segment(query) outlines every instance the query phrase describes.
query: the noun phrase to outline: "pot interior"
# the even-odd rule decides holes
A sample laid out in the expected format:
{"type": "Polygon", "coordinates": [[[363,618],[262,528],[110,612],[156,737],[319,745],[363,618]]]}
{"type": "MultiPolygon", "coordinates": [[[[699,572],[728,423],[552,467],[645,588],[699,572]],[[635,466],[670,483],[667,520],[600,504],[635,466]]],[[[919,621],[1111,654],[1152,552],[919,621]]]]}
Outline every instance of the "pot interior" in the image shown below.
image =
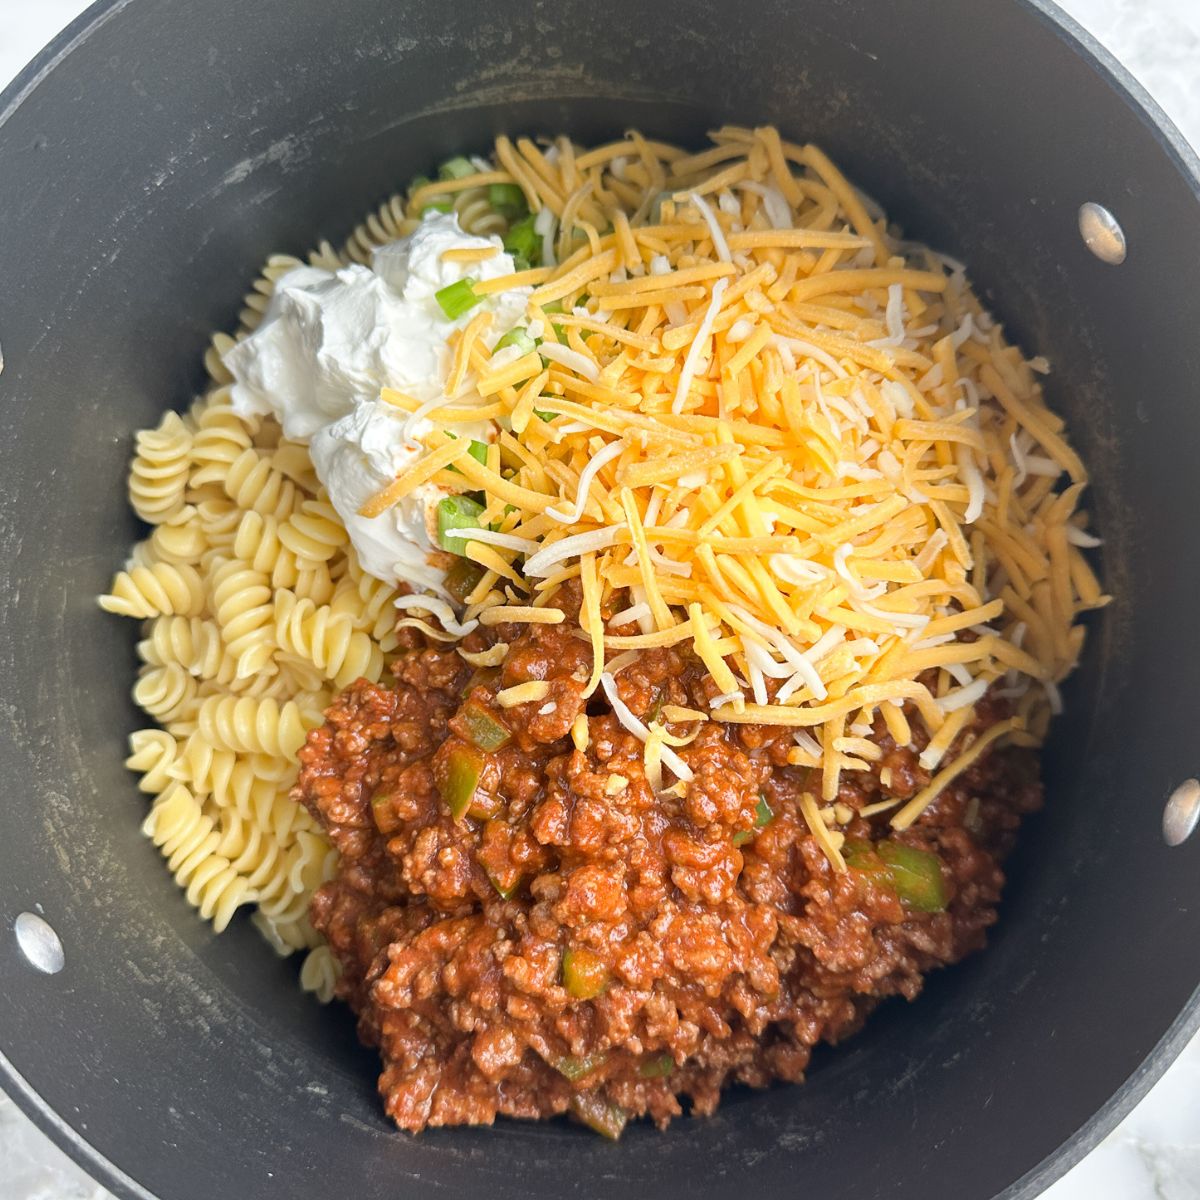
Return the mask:
{"type": "Polygon", "coordinates": [[[605,5],[286,0],[179,7],[134,0],[95,12],[0,108],[0,457],[0,665],[6,835],[0,849],[0,915],[43,910],[65,943],[66,969],[51,978],[30,971],[10,938],[0,939],[0,1046],[17,1095],[119,1191],[176,1200],[227,1195],[320,1197],[333,1186],[364,1199],[436,1191],[463,1196],[780,1194],[801,1186],[823,1196],[912,1200],[1031,1195],[1018,1181],[1070,1139],[1122,1088],[1171,1029],[1180,1038],[1200,975],[1200,843],[1169,851],[1158,830],[1165,797],[1197,768],[1187,667],[1198,655],[1190,602],[1200,589],[1200,547],[1186,523],[1197,508],[1200,213],[1194,176],[1128,96],[1039,10],[1014,0],[973,7],[942,0],[897,0],[884,20],[872,0],[665,7],[615,0],[605,5]],[[628,127],[689,144],[724,122],[778,125],[790,138],[816,141],[913,236],[959,258],[1016,340],[1051,363],[1048,397],[1093,473],[1092,504],[1112,606],[1091,623],[1088,649],[1046,755],[1047,809],[1027,824],[989,951],[931,979],[917,1003],[888,1003],[849,1044],[817,1054],[806,1086],[730,1093],[715,1118],[632,1128],[616,1148],[561,1122],[397,1135],[384,1123],[374,1091],[375,1057],[357,1047],[348,1013],[315,1005],[245,921],[215,938],[186,905],[138,828],[147,804],[121,766],[125,735],[145,723],[128,700],[136,626],[102,615],[93,602],[140,533],[123,492],[133,433],[204,386],[201,358],[211,331],[234,327],[241,298],[268,252],[303,253],[322,236],[338,243],[367,210],[447,154],[483,150],[500,130],[603,139],[628,127]],[[1122,267],[1102,265],[1080,242],[1075,214],[1083,201],[1105,202],[1123,223],[1131,253],[1122,267]]]}

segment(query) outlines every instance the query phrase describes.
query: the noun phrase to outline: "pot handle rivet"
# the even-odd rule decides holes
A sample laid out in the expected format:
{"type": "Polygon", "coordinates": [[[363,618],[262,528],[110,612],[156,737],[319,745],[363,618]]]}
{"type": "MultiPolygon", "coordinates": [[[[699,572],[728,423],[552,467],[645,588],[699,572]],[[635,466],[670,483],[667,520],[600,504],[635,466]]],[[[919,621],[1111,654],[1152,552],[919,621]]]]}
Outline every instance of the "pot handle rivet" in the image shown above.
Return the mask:
{"type": "Polygon", "coordinates": [[[19,950],[31,966],[43,973],[53,975],[61,971],[65,964],[65,954],[61,940],[51,925],[43,917],[27,911],[19,914],[14,921],[13,928],[19,950]]]}
{"type": "Polygon", "coordinates": [[[1200,781],[1194,778],[1190,778],[1182,783],[1173,791],[1166,804],[1163,815],[1163,836],[1168,846],[1178,846],[1185,842],[1200,824],[1200,781]]]}
{"type": "Polygon", "coordinates": [[[1086,202],[1080,206],[1078,214],[1079,232],[1087,247],[1096,258],[1111,265],[1118,265],[1125,261],[1127,250],[1127,243],[1123,229],[1111,211],[1098,203],[1086,202]]]}

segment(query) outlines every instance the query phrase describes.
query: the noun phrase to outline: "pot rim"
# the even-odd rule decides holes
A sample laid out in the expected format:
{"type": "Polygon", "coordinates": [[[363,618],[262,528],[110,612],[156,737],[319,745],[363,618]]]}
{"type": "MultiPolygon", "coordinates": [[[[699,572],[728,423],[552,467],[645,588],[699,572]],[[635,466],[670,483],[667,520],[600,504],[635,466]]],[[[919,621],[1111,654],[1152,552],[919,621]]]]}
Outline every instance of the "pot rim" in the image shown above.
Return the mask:
{"type": "MultiPolygon", "coordinates": [[[[1034,1200],[1099,1144],[1132,1111],[1200,1029],[1200,982],[1179,1014],[1139,1066],[1115,1093],[1071,1136],[1024,1175],[995,1196],[993,1200],[1034,1200]]],[[[1091,67],[1140,118],[1200,201],[1200,156],[1150,94],[1102,44],[1052,0],[1015,0],[1031,17],[1049,28],[1073,53],[1091,67]]],[[[70,1123],[48,1105],[8,1058],[0,1051],[0,1087],[43,1133],[94,1179],[122,1200],[159,1200],[94,1147],[70,1123]]],[[[0,93],[0,131],[45,78],[94,33],[138,0],[97,0],[44,46],[0,93]]]]}

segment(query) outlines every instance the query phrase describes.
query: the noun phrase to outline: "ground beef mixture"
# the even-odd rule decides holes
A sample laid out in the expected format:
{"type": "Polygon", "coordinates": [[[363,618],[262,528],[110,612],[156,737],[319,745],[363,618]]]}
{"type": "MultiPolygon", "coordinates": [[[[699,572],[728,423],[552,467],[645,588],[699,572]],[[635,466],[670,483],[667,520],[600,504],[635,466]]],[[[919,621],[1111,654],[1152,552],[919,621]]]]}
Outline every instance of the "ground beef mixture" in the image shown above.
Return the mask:
{"type": "MultiPolygon", "coordinates": [[[[916,997],[925,973],[983,947],[1004,882],[1000,866],[1023,816],[1041,802],[1036,756],[1012,747],[987,754],[943,793],[908,832],[896,834],[884,812],[864,819],[859,811],[890,797],[910,798],[930,779],[916,759],[925,741],[914,718],[915,745],[898,748],[879,719],[872,735],[884,754],[866,770],[843,772],[837,810],[852,869],[837,874],[805,823],[799,797],[820,794],[820,773],[786,764],[791,730],[707,722],[679,753],[695,775],[690,785],[656,795],[644,777],[642,744],[619,724],[601,695],[585,699],[592,652],[569,623],[476,633],[464,648],[480,650],[498,637],[512,644],[500,670],[475,670],[452,648],[410,637],[394,667],[394,687],[358,681],[338,698],[303,750],[298,793],[341,851],[341,871],[314,898],[313,919],[343,966],[337,991],[358,1013],[361,1036],[383,1056],[380,1087],[389,1115],[404,1129],[570,1113],[613,1137],[627,1116],[648,1116],[662,1127],[684,1109],[711,1114],[725,1085],[801,1080],[814,1045],[852,1034],[883,997],[916,997]],[[917,851],[900,865],[932,865],[936,903],[923,903],[888,866],[904,849],[917,851]],[[480,767],[468,811],[455,818],[445,797],[464,754],[480,767]],[[496,692],[535,679],[549,683],[548,695],[510,709],[496,707],[496,692]],[[477,747],[480,711],[510,731],[505,744],[482,753],[477,747]],[[569,732],[581,711],[587,717],[587,749],[576,749],[569,732]]],[[[616,676],[621,699],[646,722],[668,705],[705,709],[715,686],[689,650],[647,650],[616,676]]],[[[1006,715],[1000,702],[985,699],[964,739],[1006,715]]],[[[681,737],[697,726],[669,725],[681,737]]]]}

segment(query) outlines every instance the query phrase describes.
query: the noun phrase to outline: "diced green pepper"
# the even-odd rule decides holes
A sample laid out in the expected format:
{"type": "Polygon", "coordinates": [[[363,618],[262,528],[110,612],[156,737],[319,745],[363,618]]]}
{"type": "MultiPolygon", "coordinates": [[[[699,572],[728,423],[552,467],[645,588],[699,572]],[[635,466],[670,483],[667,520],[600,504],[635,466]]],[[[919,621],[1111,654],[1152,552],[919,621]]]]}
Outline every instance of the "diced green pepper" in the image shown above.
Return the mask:
{"type": "Polygon", "coordinates": [[[420,210],[420,214],[422,217],[427,213],[431,211],[436,211],[440,213],[448,213],[452,211],[453,205],[451,201],[446,199],[437,199],[425,203],[420,210]]]}
{"type": "Polygon", "coordinates": [[[485,751],[495,751],[507,744],[511,738],[511,731],[505,723],[474,701],[468,701],[458,715],[456,722],[465,738],[479,749],[485,751]]]}
{"type": "Polygon", "coordinates": [[[618,1106],[610,1103],[592,1092],[575,1093],[570,1099],[570,1111],[580,1122],[608,1139],[615,1141],[620,1137],[628,1118],[626,1112],[618,1106]]]}
{"type": "Polygon", "coordinates": [[[940,912],[946,908],[947,900],[939,859],[935,854],[889,840],[878,842],[876,850],[887,867],[894,886],[902,901],[912,908],[924,912],[940,912]]]}
{"type": "Polygon", "coordinates": [[[445,550],[458,555],[464,555],[468,539],[460,537],[446,537],[448,530],[480,528],[480,516],[483,511],[483,506],[466,495],[445,497],[437,506],[437,529],[439,545],[445,550]]]}
{"type": "Polygon", "coordinates": [[[455,821],[461,821],[474,800],[484,766],[483,756],[470,746],[456,745],[449,752],[446,774],[439,784],[439,790],[455,821]]]}
{"type": "Polygon", "coordinates": [[[532,215],[519,220],[511,226],[503,238],[504,249],[512,255],[522,258],[528,264],[540,263],[540,255],[541,239],[534,229],[534,218],[532,215]]]}
{"type": "Polygon", "coordinates": [[[446,573],[445,584],[446,589],[454,599],[461,603],[465,603],[467,598],[479,583],[484,573],[483,568],[470,560],[463,558],[453,564],[446,573]]]}
{"type": "Polygon", "coordinates": [[[456,156],[445,161],[439,168],[439,179],[448,180],[461,179],[477,173],[477,169],[469,160],[462,156],[456,156]]]}
{"type": "Polygon", "coordinates": [[[571,1082],[577,1082],[592,1074],[606,1063],[608,1056],[606,1052],[602,1052],[584,1057],[567,1056],[554,1060],[552,1065],[571,1082]]]}
{"type": "Polygon", "coordinates": [[[760,792],[760,796],[756,808],[754,825],[751,830],[741,831],[734,834],[732,840],[733,845],[739,847],[753,838],[757,832],[766,827],[773,818],[774,814],[769,805],[764,794],[760,792]]]}
{"type": "Polygon", "coordinates": [[[518,185],[510,183],[490,184],[488,191],[488,199],[491,207],[507,219],[514,220],[523,216],[528,212],[528,206],[524,192],[518,185]]]}
{"type": "Polygon", "coordinates": [[[665,1054],[646,1060],[639,1066],[639,1076],[647,1079],[668,1077],[674,1070],[676,1065],[673,1056],[669,1054],[665,1054]]]}
{"type": "Polygon", "coordinates": [[[601,995],[609,983],[609,970],[602,957],[585,948],[579,947],[565,950],[562,960],[562,977],[563,985],[569,994],[578,999],[589,1000],[601,995]]]}
{"type": "Polygon", "coordinates": [[[478,820],[487,820],[495,817],[502,807],[502,802],[499,796],[492,793],[476,791],[467,807],[467,815],[478,820]]]}
{"type": "Polygon", "coordinates": [[[466,278],[462,278],[436,291],[434,297],[448,320],[455,320],[482,301],[482,297],[475,294],[471,280],[466,278]]]}
{"type": "Polygon", "coordinates": [[[419,175],[414,177],[409,186],[409,192],[412,193],[433,182],[427,175],[419,175]]]}
{"type": "Polygon", "coordinates": [[[507,900],[511,898],[519,886],[521,881],[521,876],[517,875],[509,885],[505,886],[494,876],[489,873],[488,877],[493,887],[502,899],[507,900]]]}
{"type": "Polygon", "coordinates": [[[918,911],[931,912],[943,911],[946,906],[946,895],[939,861],[936,855],[886,839],[873,843],[863,839],[848,839],[841,850],[850,868],[879,884],[892,888],[907,906],[918,911]]]}
{"type": "Polygon", "coordinates": [[[372,816],[378,829],[385,837],[390,836],[395,832],[398,824],[394,818],[391,803],[393,798],[391,792],[379,791],[371,797],[372,816]]]}
{"type": "Polygon", "coordinates": [[[535,350],[537,344],[524,327],[517,325],[497,341],[493,354],[509,346],[517,346],[523,356],[535,350]]]}

